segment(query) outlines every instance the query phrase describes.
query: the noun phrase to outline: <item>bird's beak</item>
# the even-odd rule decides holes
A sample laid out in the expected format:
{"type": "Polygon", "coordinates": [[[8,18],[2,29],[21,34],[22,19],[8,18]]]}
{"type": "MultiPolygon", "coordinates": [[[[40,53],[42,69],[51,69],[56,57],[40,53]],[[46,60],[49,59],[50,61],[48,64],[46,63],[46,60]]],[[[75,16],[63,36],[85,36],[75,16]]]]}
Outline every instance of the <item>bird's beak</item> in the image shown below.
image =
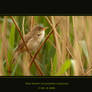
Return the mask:
{"type": "Polygon", "coordinates": [[[47,28],[48,30],[48,27],[44,27],[43,30],[44,32],[47,28]]]}

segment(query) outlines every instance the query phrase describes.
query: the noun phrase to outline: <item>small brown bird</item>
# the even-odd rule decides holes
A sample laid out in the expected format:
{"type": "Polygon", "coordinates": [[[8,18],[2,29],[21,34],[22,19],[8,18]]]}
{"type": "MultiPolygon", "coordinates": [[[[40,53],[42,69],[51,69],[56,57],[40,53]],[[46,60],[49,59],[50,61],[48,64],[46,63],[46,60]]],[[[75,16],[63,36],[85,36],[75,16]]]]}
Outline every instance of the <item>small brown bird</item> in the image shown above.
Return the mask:
{"type": "MultiPolygon", "coordinates": [[[[24,37],[24,40],[27,46],[30,51],[31,52],[35,51],[39,46],[45,35],[45,30],[49,27],[43,27],[39,25],[37,25],[33,27],[32,31],[28,32],[24,37]]],[[[14,53],[14,57],[13,58],[12,63],[15,61],[19,54],[25,52],[26,50],[26,49],[22,40],[21,39],[17,48],[14,53]]]]}

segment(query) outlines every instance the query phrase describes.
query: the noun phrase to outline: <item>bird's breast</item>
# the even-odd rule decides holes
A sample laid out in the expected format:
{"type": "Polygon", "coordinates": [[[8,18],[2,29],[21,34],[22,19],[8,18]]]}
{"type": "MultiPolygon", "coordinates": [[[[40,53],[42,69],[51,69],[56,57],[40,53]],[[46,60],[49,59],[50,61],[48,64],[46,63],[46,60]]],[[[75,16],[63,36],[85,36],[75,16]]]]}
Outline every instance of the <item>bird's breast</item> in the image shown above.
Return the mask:
{"type": "Polygon", "coordinates": [[[38,40],[41,42],[43,39],[45,35],[45,31],[42,31],[42,32],[38,40]]]}
{"type": "Polygon", "coordinates": [[[29,50],[34,51],[39,47],[40,42],[33,39],[34,40],[30,39],[27,44],[27,45],[29,49],[29,50]]]}

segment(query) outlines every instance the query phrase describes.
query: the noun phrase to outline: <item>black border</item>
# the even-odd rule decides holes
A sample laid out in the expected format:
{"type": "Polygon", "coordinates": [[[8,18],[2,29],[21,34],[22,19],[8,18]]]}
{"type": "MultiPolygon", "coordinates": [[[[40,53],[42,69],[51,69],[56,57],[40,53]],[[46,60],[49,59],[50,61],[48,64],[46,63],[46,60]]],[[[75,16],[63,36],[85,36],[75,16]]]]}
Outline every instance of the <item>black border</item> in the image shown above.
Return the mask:
{"type": "Polygon", "coordinates": [[[90,76],[40,76],[42,77],[38,76],[11,76],[13,77],[9,76],[3,76],[1,77],[0,78],[0,85],[2,89],[2,87],[6,88],[6,87],[15,89],[19,90],[17,89],[27,89],[25,88],[29,89],[29,88],[34,91],[44,90],[48,91],[51,90],[49,91],[53,90],[55,91],[59,90],[63,90],[64,88],[64,91],[68,89],[70,89],[67,91],[71,90],[78,91],[81,89],[90,90],[92,87],[91,88],[92,84],[92,77],[90,76]],[[29,83],[56,83],[53,85],[45,85],[43,84],[44,85],[37,84],[39,85],[32,85],[29,83]],[[57,83],[64,83],[61,85],[57,85],[57,83]],[[50,89],[50,87],[54,87],[56,89],[50,89]],[[64,85],[65,82],[67,85],[64,85]],[[44,89],[41,88],[44,87],[44,89]],[[47,88],[48,86],[48,90],[47,88]]]}
{"type": "Polygon", "coordinates": [[[41,0],[43,1],[39,0],[33,0],[27,1],[27,0],[25,1],[21,0],[23,1],[17,0],[19,1],[15,0],[17,1],[9,1],[7,2],[3,0],[1,2],[0,0],[1,5],[0,3],[0,15],[13,15],[11,16],[18,15],[23,15],[21,16],[26,15],[24,16],[29,15],[33,15],[31,16],[37,15],[35,16],[40,15],[40,16],[43,15],[65,15],[63,16],[67,15],[68,16],[73,15],[71,16],[76,15],[74,16],[83,15],[81,16],[86,15],[92,15],[92,3],[90,2],[81,1],[75,0],[77,1],[63,0],[59,0],[61,1],[55,0],[57,1],[53,0],[54,1],[49,0],[47,2],[47,0],[45,1],[41,0]]]}

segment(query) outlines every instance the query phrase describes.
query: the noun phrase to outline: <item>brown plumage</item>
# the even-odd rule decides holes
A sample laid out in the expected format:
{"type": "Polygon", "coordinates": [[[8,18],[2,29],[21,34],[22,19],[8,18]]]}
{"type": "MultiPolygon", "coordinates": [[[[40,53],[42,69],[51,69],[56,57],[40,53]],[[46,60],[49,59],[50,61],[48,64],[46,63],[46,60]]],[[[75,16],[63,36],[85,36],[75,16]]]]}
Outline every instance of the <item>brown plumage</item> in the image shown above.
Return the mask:
{"type": "MultiPolygon", "coordinates": [[[[45,35],[45,31],[47,28],[46,26],[45,28],[39,25],[37,25],[33,27],[32,31],[28,32],[24,37],[24,40],[27,46],[30,51],[30,52],[34,51],[39,47],[40,43],[43,39],[45,35]]],[[[19,54],[25,52],[26,50],[26,49],[22,40],[20,40],[19,44],[16,50],[15,49],[14,56],[12,62],[14,62],[17,58],[19,54]]]]}

